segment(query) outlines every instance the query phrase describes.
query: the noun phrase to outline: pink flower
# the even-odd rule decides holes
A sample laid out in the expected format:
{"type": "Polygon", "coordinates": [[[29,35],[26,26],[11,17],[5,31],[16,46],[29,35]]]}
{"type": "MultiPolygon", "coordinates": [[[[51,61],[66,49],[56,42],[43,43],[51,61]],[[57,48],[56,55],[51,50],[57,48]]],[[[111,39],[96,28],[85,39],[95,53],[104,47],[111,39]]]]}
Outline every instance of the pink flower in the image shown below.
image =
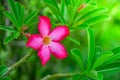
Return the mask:
{"type": "Polygon", "coordinates": [[[39,18],[38,29],[40,33],[41,34],[32,34],[29,38],[27,43],[26,46],[30,47],[36,50],[38,50],[38,55],[41,60],[42,64],[43,65],[44,65],[49,61],[50,57],[50,53],[54,55],[56,57],[60,59],[63,59],[67,57],[67,53],[64,46],[61,44],[59,42],[69,35],[69,29],[65,26],[57,26],[50,34],[51,22],[50,24],[50,19],[46,16],[40,16],[39,18]]]}

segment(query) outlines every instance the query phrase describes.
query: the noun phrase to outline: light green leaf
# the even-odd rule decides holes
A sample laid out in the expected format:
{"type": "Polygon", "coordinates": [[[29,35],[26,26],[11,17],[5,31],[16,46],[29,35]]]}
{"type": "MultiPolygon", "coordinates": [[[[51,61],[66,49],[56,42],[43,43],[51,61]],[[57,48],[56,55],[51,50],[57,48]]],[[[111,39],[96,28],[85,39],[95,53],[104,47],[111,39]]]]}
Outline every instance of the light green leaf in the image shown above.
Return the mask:
{"type": "Polygon", "coordinates": [[[38,12],[36,11],[31,12],[26,18],[25,17],[24,24],[27,24],[36,16],[38,12]]]}
{"type": "Polygon", "coordinates": [[[2,30],[9,31],[14,33],[16,30],[11,28],[10,26],[6,26],[0,25],[0,30],[2,30]]]}
{"type": "Polygon", "coordinates": [[[84,67],[82,55],[79,49],[75,48],[71,50],[71,54],[73,58],[76,62],[82,71],[84,71],[84,67]]]}
{"type": "Polygon", "coordinates": [[[95,47],[94,34],[92,29],[88,28],[87,30],[88,40],[88,53],[87,66],[88,71],[92,66],[95,55],[95,47]]]}

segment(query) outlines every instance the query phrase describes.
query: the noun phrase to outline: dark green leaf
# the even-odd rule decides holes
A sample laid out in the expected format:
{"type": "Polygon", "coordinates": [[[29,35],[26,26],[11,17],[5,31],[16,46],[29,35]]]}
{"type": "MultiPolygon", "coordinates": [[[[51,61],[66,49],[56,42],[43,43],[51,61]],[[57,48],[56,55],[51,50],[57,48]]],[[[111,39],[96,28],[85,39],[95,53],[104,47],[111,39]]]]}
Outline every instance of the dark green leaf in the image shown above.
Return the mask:
{"type": "Polygon", "coordinates": [[[14,33],[16,30],[12,29],[10,26],[6,26],[0,25],[0,30],[2,30],[9,31],[14,33]]]}
{"type": "Polygon", "coordinates": [[[82,71],[84,71],[84,67],[82,55],[79,49],[76,48],[71,50],[71,54],[73,58],[79,66],[82,71]]]}
{"type": "Polygon", "coordinates": [[[5,66],[0,66],[0,77],[5,74],[8,70],[9,69],[5,66]]]}
{"type": "Polygon", "coordinates": [[[24,23],[24,24],[28,24],[37,14],[39,12],[35,11],[33,12],[32,12],[25,18],[24,23]]]}
{"type": "Polygon", "coordinates": [[[87,30],[88,40],[88,57],[87,61],[88,61],[87,65],[88,71],[92,66],[95,55],[95,47],[94,34],[92,29],[88,28],[87,30]]]}

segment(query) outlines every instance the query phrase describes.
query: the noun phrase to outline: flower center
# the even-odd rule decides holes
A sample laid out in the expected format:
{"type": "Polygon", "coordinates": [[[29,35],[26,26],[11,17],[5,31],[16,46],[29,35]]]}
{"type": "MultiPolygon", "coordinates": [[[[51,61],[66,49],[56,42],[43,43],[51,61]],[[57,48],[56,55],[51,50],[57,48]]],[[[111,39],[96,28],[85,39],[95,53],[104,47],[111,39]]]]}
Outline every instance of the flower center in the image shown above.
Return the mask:
{"type": "Polygon", "coordinates": [[[46,45],[50,44],[51,40],[50,37],[46,36],[43,38],[43,43],[46,45]]]}

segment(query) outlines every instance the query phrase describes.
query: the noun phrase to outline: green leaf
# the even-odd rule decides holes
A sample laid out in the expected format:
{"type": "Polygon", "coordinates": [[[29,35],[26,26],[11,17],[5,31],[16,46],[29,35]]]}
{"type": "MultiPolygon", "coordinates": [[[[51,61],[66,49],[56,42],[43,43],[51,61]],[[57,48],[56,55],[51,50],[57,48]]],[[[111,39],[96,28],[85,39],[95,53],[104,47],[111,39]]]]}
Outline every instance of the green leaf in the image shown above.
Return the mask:
{"type": "Polygon", "coordinates": [[[109,10],[106,8],[96,8],[98,9],[94,9],[90,11],[89,11],[78,19],[77,21],[82,20],[80,19],[85,19],[83,20],[88,19],[94,15],[95,16],[101,13],[103,13],[109,10]]]}
{"type": "Polygon", "coordinates": [[[2,30],[9,31],[14,33],[16,30],[11,28],[10,26],[6,26],[0,25],[0,30],[2,30]]]}
{"type": "Polygon", "coordinates": [[[64,25],[66,23],[65,19],[63,17],[60,13],[60,10],[55,0],[43,0],[45,3],[51,10],[55,15],[58,20],[60,20],[64,25]]]}
{"type": "Polygon", "coordinates": [[[20,3],[16,2],[15,5],[15,7],[17,11],[18,24],[18,28],[20,29],[21,28],[23,24],[24,12],[24,8],[20,3]]]}
{"type": "Polygon", "coordinates": [[[91,70],[91,71],[86,73],[87,77],[91,78],[95,80],[97,79],[97,71],[93,70],[91,70]]]}
{"type": "Polygon", "coordinates": [[[87,65],[87,69],[89,70],[92,66],[95,55],[95,47],[94,34],[92,29],[88,28],[87,30],[88,40],[88,57],[87,62],[88,60],[87,65]]]}
{"type": "Polygon", "coordinates": [[[17,21],[17,11],[15,7],[14,1],[12,0],[8,0],[8,3],[10,8],[14,15],[17,21]]]}
{"type": "Polygon", "coordinates": [[[99,58],[102,54],[103,52],[101,47],[100,46],[96,46],[95,51],[96,55],[95,53],[95,59],[99,58]]]}
{"type": "Polygon", "coordinates": [[[97,73],[97,80],[103,80],[103,74],[101,73],[97,73]]]}
{"type": "Polygon", "coordinates": [[[80,74],[78,75],[74,75],[72,76],[72,80],[79,80],[81,76],[80,74]]]}
{"type": "Polygon", "coordinates": [[[11,80],[10,77],[5,77],[1,79],[0,80],[11,80]]]}
{"type": "Polygon", "coordinates": [[[75,48],[71,50],[71,54],[73,58],[76,62],[82,71],[84,71],[84,67],[82,55],[79,49],[75,48]]]}
{"type": "Polygon", "coordinates": [[[116,54],[115,54],[108,59],[102,66],[104,66],[117,60],[118,59],[120,59],[120,53],[116,54]]]}
{"type": "Polygon", "coordinates": [[[120,67],[115,67],[117,68],[106,69],[98,71],[99,72],[109,73],[110,72],[119,72],[120,71],[120,67]]]}
{"type": "Polygon", "coordinates": [[[105,62],[112,56],[114,55],[111,51],[107,51],[109,52],[106,52],[97,59],[94,64],[92,69],[95,69],[101,65],[105,62]]]}
{"type": "Polygon", "coordinates": [[[80,45],[80,41],[77,40],[68,36],[67,39],[71,40],[73,42],[78,45],[80,45]]]}
{"type": "Polygon", "coordinates": [[[36,11],[31,12],[26,18],[25,17],[24,24],[27,24],[36,16],[38,12],[36,11]]]}
{"type": "Polygon", "coordinates": [[[8,44],[10,42],[14,39],[16,39],[20,36],[20,32],[17,32],[16,30],[16,32],[8,37],[4,40],[4,44],[8,44]]]}
{"type": "Polygon", "coordinates": [[[5,16],[6,16],[11,20],[14,25],[17,25],[17,22],[13,15],[9,12],[8,11],[4,11],[6,12],[3,12],[5,16]]]}
{"type": "Polygon", "coordinates": [[[100,22],[104,20],[109,20],[111,18],[107,15],[99,15],[97,16],[96,16],[92,18],[91,18],[84,22],[85,24],[92,25],[96,23],[100,22]]]}
{"type": "Polygon", "coordinates": [[[5,37],[4,44],[8,44],[10,42],[14,39],[15,39],[14,35],[12,35],[8,36],[6,39],[5,37]]]}
{"type": "Polygon", "coordinates": [[[117,47],[111,50],[114,54],[120,53],[120,47],[117,47]]]}
{"type": "Polygon", "coordinates": [[[9,69],[5,66],[0,66],[0,77],[2,77],[8,70],[9,69]]]}
{"type": "Polygon", "coordinates": [[[64,15],[65,8],[65,4],[64,0],[61,0],[61,13],[63,17],[64,15]]]}

